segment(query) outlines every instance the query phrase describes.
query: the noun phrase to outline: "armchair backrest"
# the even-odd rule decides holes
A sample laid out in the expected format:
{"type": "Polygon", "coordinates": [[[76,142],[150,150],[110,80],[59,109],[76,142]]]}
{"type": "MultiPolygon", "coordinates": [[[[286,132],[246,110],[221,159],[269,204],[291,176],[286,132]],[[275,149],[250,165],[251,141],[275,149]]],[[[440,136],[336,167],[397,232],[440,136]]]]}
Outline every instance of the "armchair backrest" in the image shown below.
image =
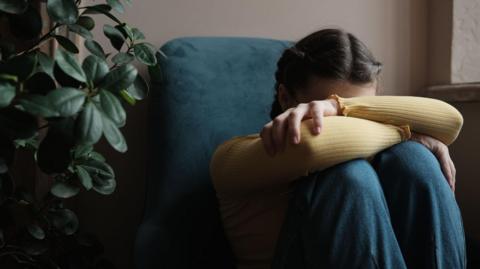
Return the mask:
{"type": "Polygon", "coordinates": [[[277,61],[284,49],[292,45],[291,41],[242,37],[184,37],[171,40],[162,46],[161,51],[168,57],[160,59],[161,76],[151,78],[153,85],[150,94],[148,156],[145,209],[143,219],[138,231],[135,246],[135,263],[137,268],[234,268],[232,256],[221,225],[215,193],[210,180],[209,171],[209,162],[215,148],[224,141],[234,136],[256,133],[270,120],[269,115],[274,95],[274,75],[277,61]]]}

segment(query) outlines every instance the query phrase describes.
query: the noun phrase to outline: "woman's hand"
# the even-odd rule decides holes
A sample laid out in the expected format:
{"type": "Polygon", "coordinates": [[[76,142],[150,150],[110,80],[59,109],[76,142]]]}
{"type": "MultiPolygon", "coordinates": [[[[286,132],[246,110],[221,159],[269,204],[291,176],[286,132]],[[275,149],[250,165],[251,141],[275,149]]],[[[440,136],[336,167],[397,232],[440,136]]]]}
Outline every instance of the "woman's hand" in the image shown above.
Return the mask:
{"type": "Polygon", "coordinates": [[[317,100],[306,103],[301,103],[295,107],[290,108],[265,125],[260,133],[266,152],[271,156],[275,155],[276,153],[281,152],[285,149],[286,143],[290,142],[296,144],[300,143],[300,125],[302,120],[312,118],[314,123],[312,132],[317,135],[321,133],[323,118],[325,116],[338,115],[338,105],[336,100],[332,99],[326,99],[324,100],[317,100]]]}
{"type": "Polygon", "coordinates": [[[449,149],[445,144],[438,140],[430,136],[412,132],[411,140],[416,141],[424,145],[431,150],[438,160],[441,166],[441,168],[453,192],[455,192],[455,182],[456,170],[453,162],[449,154],[449,149]]]}

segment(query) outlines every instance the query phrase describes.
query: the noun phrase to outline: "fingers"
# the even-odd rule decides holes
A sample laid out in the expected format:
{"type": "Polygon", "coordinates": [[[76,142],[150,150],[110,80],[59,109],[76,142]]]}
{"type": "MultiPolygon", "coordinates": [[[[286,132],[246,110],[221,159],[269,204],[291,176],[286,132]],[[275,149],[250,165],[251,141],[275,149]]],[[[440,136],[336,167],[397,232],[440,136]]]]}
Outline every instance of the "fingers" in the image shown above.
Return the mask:
{"type": "Polygon", "coordinates": [[[287,128],[288,121],[286,120],[289,116],[289,112],[287,109],[287,111],[276,117],[273,121],[272,133],[273,143],[274,148],[275,152],[282,152],[284,151],[285,147],[287,128]]]}
{"type": "Polygon", "coordinates": [[[452,160],[450,159],[452,158],[449,158],[450,162],[450,168],[452,175],[452,184],[451,184],[453,192],[455,192],[456,182],[456,169],[454,164],[452,160]]]}
{"type": "Polygon", "coordinates": [[[284,112],[278,116],[272,121],[268,122],[263,128],[260,134],[266,153],[272,156],[284,149],[287,124],[286,118],[289,116],[291,109],[289,109],[284,112]]]}
{"type": "Polygon", "coordinates": [[[289,139],[292,143],[296,144],[300,143],[300,128],[301,122],[305,115],[307,114],[308,110],[308,105],[304,104],[299,104],[296,109],[292,110],[289,115],[288,120],[288,135],[289,139]]]}
{"type": "Polygon", "coordinates": [[[312,130],[314,134],[320,134],[322,125],[323,123],[324,110],[320,102],[317,102],[313,101],[309,103],[309,113],[313,120],[313,130],[312,130]]]}
{"type": "Polygon", "coordinates": [[[272,132],[273,122],[271,121],[265,125],[260,134],[260,136],[262,139],[263,144],[266,152],[271,156],[273,156],[276,152],[275,153],[275,148],[273,143],[272,132]]]}
{"type": "Polygon", "coordinates": [[[318,135],[320,132],[323,125],[323,121],[325,105],[321,105],[323,101],[313,101],[309,103],[302,103],[295,107],[287,109],[286,111],[279,115],[272,121],[266,124],[260,133],[266,152],[272,156],[279,152],[284,152],[286,145],[289,141],[294,144],[300,143],[301,136],[300,131],[301,123],[304,118],[313,118],[313,128],[312,133],[318,135]]]}
{"type": "Polygon", "coordinates": [[[444,153],[445,162],[446,162],[448,166],[449,176],[448,181],[451,188],[454,193],[455,190],[455,186],[456,180],[455,175],[456,177],[456,170],[453,161],[452,161],[447,148],[444,153]]]}
{"type": "Polygon", "coordinates": [[[424,145],[432,151],[438,160],[441,167],[442,172],[444,175],[449,185],[453,192],[455,192],[456,174],[456,170],[453,162],[450,156],[449,151],[447,146],[441,142],[429,136],[418,134],[412,131],[412,135],[411,139],[416,141],[424,145]]]}
{"type": "Polygon", "coordinates": [[[443,150],[442,150],[438,152],[437,157],[440,163],[443,174],[444,174],[451,189],[454,190],[455,186],[455,180],[453,174],[452,168],[452,164],[453,164],[448,153],[443,150]]]}

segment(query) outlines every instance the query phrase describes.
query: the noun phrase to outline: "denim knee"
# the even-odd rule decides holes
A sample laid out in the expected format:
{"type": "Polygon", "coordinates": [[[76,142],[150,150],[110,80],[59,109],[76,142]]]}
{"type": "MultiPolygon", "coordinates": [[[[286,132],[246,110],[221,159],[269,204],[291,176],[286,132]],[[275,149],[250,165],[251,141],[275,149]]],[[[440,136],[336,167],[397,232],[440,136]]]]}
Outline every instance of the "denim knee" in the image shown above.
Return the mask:
{"type": "Polygon", "coordinates": [[[376,170],[381,180],[388,184],[392,183],[386,181],[395,179],[400,180],[402,184],[407,184],[419,190],[427,190],[429,191],[448,188],[448,184],[442,172],[438,161],[431,151],[423,145],[414,141],[405,141],[389,148],[377,154],[372,163],[376,170]]]}
{"type": "Polygon", "coordinates": [[[377,174],[369,162],[364,159],[355,159],[337,165],[328,169],[325,180],[330,180],[334,187],[334,188],[343,189],[347,194],[362,196],[368,195],[377,197],[381,189],[377,174]]]}

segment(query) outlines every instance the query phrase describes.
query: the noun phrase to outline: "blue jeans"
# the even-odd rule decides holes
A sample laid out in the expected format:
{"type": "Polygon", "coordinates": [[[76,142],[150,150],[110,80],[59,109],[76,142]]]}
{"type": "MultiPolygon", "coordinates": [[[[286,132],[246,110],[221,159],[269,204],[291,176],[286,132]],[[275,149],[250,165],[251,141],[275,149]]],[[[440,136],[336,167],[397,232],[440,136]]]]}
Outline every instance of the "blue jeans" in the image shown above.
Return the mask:
{"type": "Polygon", "coordinates": [[[363,159],[357,159],[342,163],[328,169],[313,173],[296,181],[296,185],[278,241],[272,266],[273,269],[333,268],[337,269],[370,268],[416,268],[427,269],[432,268],[461,269],[466,267],[466,253],[464,232],[461,214],[453,193],[448,185],[435,156],[425,147],[417,142],[407,141],[393,146],[377,154],[371,163],[363,159]]]}

